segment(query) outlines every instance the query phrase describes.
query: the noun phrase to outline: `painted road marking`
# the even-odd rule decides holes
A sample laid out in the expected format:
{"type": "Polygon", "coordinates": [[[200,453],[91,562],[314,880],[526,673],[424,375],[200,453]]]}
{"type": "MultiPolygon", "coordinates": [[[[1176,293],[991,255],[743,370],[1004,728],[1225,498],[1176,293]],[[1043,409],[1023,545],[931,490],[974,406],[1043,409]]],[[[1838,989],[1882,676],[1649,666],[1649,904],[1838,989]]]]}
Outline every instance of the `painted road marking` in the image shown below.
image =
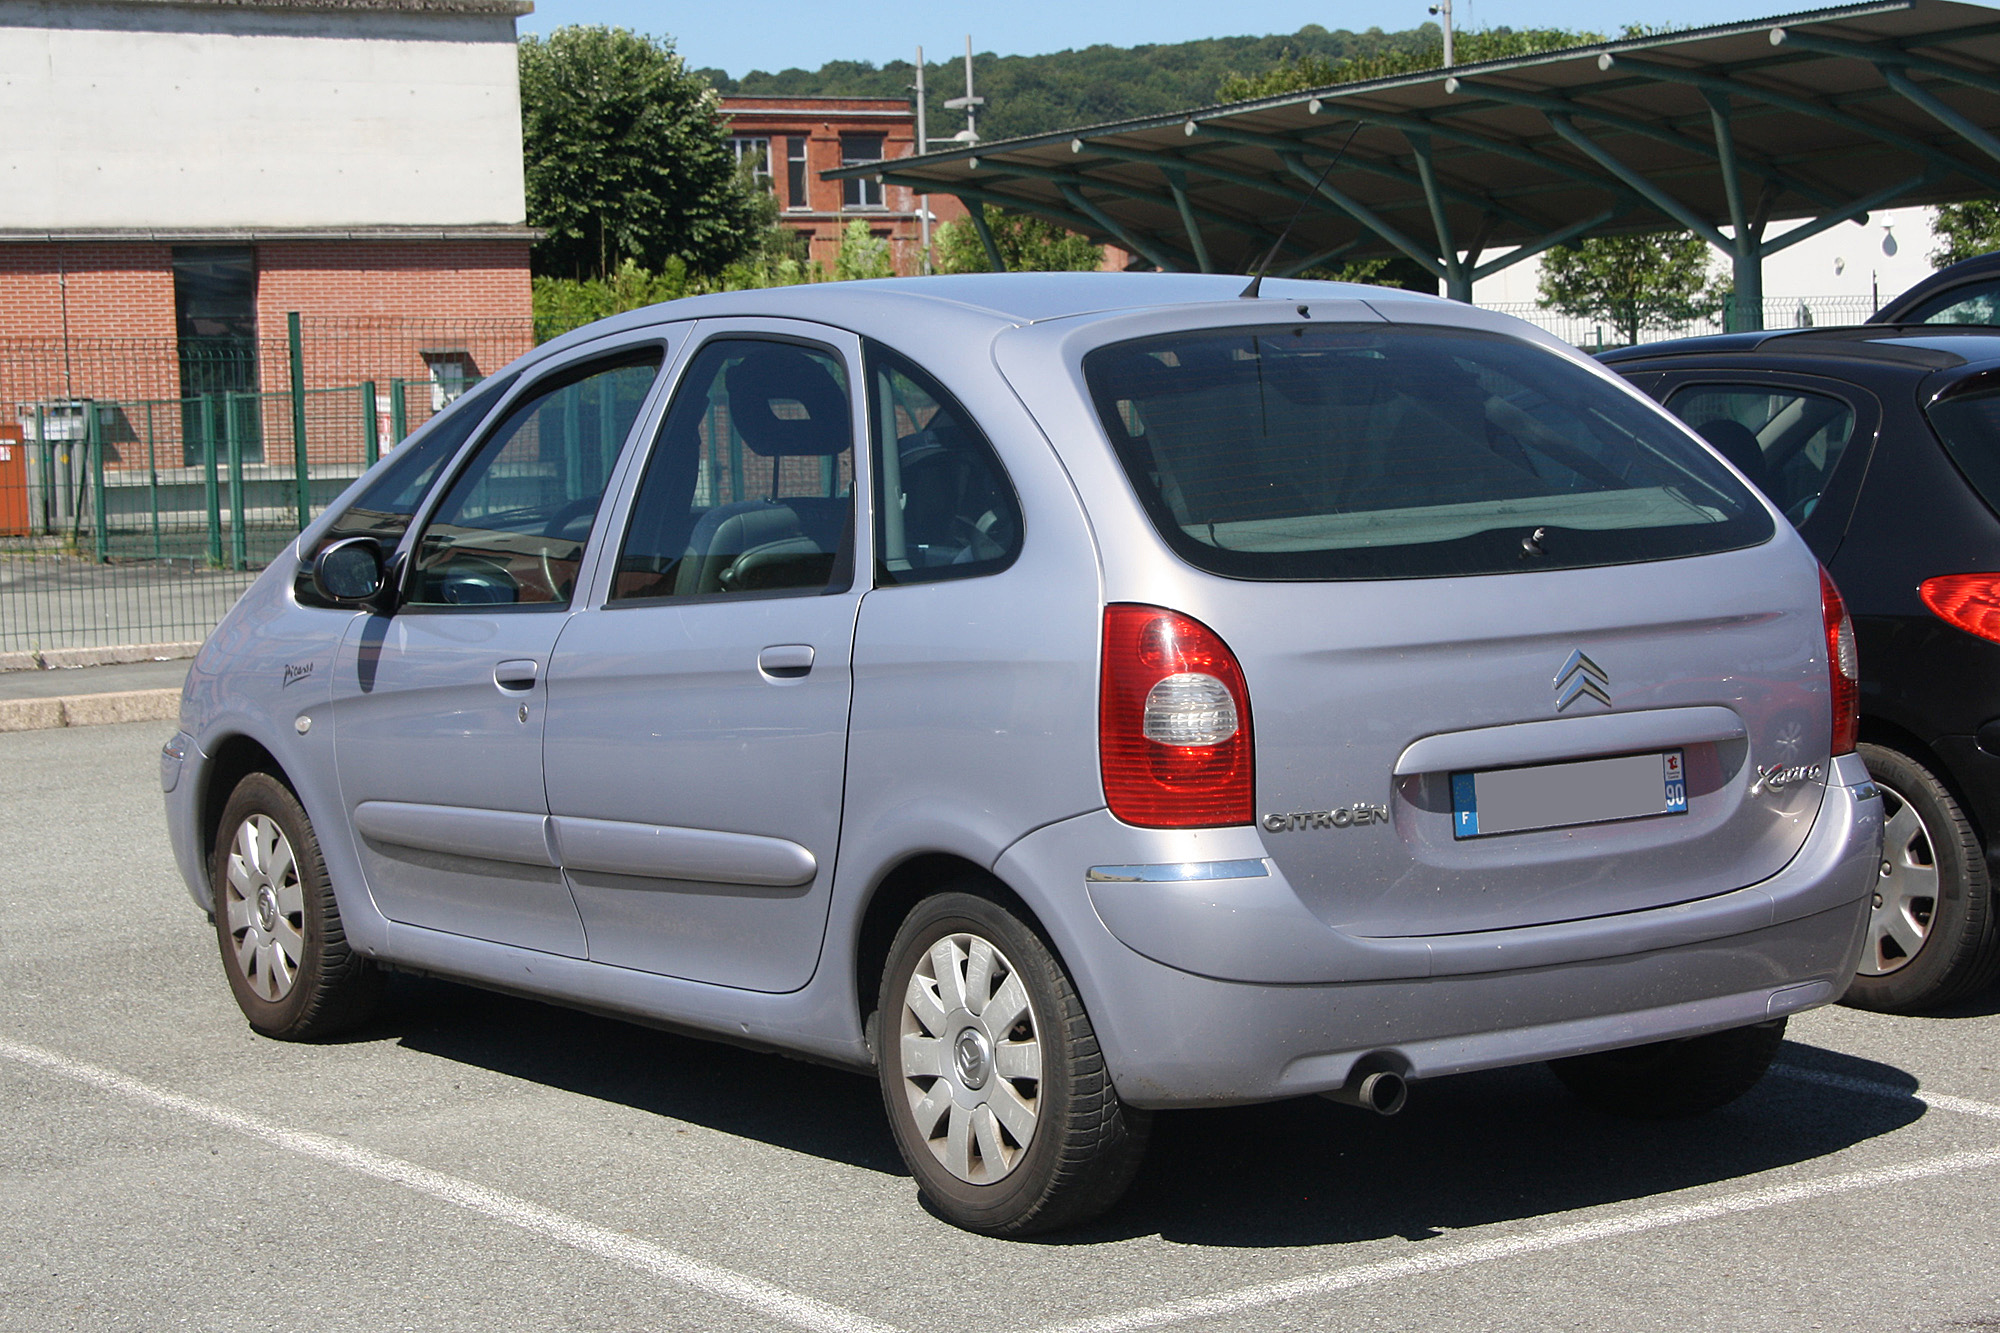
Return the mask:
{"type": "MultiPolygon", "coordinates": [[[[161,1109],[177,1112],[279,1148],[423,1194],[613,1262],[752,1309],[813,1333],[900,1333],[896,1328],[846,1309],[471,1182],[317,1133],[295,1130],[223,1106],[160,1088],[41,1048],[0,1040],[0,1056],[161,1109]]],[[[1119,1333],[1232,1314],[1399,1280],[1942,1175],[2000,1166],[2000,1148],[1934,1156],[1899,1165],[1753,1189],[1701,1200],[1422,1251],[1418,1254],[1046,1327],[1040,1333],[1119,1333]]],[[[2000,1121],[2000,1105],[1784,1065],[1771,1071],[1785,1078],[1877,1097],[1918,1100],[1941,1111],[2000,1121]]]]}
{"type": "Polygon", "coordinates": [[[155,1087],[110,1070],[72,1060],[43,1049],[0,1039],[0,1056],[158,1108],[176,1112],[285,1150],[408,1189],[602,1258],[737,1304],[814,1333],[899,1333],[892,1326],[728,1269],[468,1181],[320,1134],[295,1130],[213,1103],[155,1087]]]}
{"type": "MultiPolygon", "coordinates": [[[[1847,1173],[1811,1181],[1769,1186],[1687,1203],[1468,1243],[1316,1275],[1287,1279],[1045,1328],[1039,1333],[1123,1333],[1204,1318],[1216,1318],[1303,1298],[1321,1297],[1366,1286],[1806,1201],[1839,1194],[2000,1165],[2000,1148],[1935,1156],[1897,1166],[1847,1173]]],[[[1935,1109],[2000,1121],[2000,1105],[1942,1095],[1781,1064],[1770,1072],[1787,1078],[1884,1098],[1920,1100],[1935,1109]]]]}

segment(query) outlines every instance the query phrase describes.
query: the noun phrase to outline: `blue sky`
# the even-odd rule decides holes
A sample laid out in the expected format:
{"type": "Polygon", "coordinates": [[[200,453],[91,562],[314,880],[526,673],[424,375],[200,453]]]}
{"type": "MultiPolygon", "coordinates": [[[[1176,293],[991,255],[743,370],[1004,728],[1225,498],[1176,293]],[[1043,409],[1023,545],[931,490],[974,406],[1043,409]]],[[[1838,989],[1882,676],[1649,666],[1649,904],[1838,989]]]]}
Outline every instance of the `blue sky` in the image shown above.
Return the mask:
{"type": "MultiPolygon", "coordinates": [[[[1230,7],[1187,0],[1018,0],[998,6],[964,6],[956,17],[943,5],[914,5],[909,12],[868,4],[802,3],[798,0],[732,0],[728,3],[666,5],[635,0],[536,0],[536,12],[520,22],[520,31],[539,33],[568,24],[608,24],[672,37],[689,63],[739,76],[753,69],[814,68],[833,58],[879,63],[910,58],[921,43],[930,62],[962,51],[968,28],[978,52],[1034,54],[1101,43],[1125,45],[1174,42],[1209,36],[1288,33],[1314,22],[1333,29],[1408,28],[1426,21],[1428,0],[1362,4],[1272,0],[1230,7]]],[[[1712,24],[1812,8],[1805,2],[1752,5],[1704,0],[1453,0],[1456,27],[1560,27],[1614,33],[1626,23],[1712,24]]]]}

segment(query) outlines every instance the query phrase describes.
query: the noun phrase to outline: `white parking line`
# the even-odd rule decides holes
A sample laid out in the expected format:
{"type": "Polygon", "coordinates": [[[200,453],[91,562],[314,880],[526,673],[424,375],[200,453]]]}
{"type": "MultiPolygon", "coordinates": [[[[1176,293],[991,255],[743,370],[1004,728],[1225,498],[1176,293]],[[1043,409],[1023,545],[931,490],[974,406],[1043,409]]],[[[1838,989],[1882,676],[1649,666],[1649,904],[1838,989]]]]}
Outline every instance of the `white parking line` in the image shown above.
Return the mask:
{"type": "Polygon", "coordinates": [[[1045,1328],[1040,1333],[1121,1333],[1202,1318],[1215,1318],[1303,1298],[1320,1297],[1369,1285],[1428,1274],[1855,1191],[1970,1170],[2000,1166],[2000,1148],[1943,1155],[1896,1166],[1759,1189],[1617,1217],[1595,1220],[1423,1252],[1417,1255],[1276,1282],[1045,1328]]]}
{"type": "Polygon", "coordinates": [[[1929,1093],[1866,1080],[1789,1065],[1777,1065],[1769,1072],[1786,1078],[1889,1099],[1919,1101],[1938,1110],[1982,1118],[2000,1120],[2000,1105],[1946,1095],[1929,1093]]]}
{"type": "MultiPolygon", "coordinates": [[[[1320,1297],[1365,1286],[1799,1202],[1962,1171],[2000,1165],[2000,1148],[1935,1156],[1900,1165],[1745,1191],[1700,1201],[1438,1249],[1426,1248],[1421,1254],[1193,1298],[1045,1328],[1039,1333],[1122,1333],[1203,1318],[1221,1317],[1302,1298],[1320,1297]]],[[[1787,1078],[1888,1099],[1915,1099],[1942,1111],[2000,1121],[2000,1105],[1944,1095],[1918,1093],[1898,1086],[1786,1065],[1770,1071],[1787,1078]]]]}
{"type": "Polygon", "coordinates": [[[898,1333],[894,1328],[838,1306],[793,1293],[769,1283],[467,1181],[323,1135],[289,1129],[217,1104],[154,1087],[110,1070],[74,1061],[49,1051],[0,1039],[0,1056],[165,1110],[176,1112],[294,1153],[415,1191],[617,1263],[738,1304],[814,1333],[898,1333]]]}

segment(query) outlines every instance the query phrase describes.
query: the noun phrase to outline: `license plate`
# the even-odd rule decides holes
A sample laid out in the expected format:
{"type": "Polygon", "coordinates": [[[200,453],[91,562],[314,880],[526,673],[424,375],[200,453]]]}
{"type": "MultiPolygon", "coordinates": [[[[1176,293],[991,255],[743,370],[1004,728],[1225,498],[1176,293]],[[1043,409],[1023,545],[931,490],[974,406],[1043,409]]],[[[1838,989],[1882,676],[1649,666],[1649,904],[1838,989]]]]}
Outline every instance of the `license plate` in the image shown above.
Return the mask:
{"type": "Polygon", "coordinates": [[[1687,813],[1683,751],[1669,751],[1519,768],[1451,774],[1455,836],[1459,839],[1687,813]]]}

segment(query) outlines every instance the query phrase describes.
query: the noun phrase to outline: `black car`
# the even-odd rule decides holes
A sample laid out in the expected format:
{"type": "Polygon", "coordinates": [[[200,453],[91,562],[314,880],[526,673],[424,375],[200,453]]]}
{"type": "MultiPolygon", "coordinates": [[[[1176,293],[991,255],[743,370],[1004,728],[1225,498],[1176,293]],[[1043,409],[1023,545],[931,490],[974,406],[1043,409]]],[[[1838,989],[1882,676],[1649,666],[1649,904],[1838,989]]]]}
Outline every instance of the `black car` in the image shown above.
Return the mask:
{"type": "Polygon", "coordinates": [[[1853,617],[1861,664],[1861,753],[1888,800],[1888,838],[1867,946],[1847,1003],[1897,1013],[1937,1008],[1984,986],[2000,971],[2000,915],[1992,857],[2000,850],[2000,329],[1948,323],[1744,333],[1671,341],[1606,352],[1601,359],[1695,428],[1783,511],[1829,570],[1853,617]]]}
{"type": "Polygon", "coordinates": [[[1869,324],[1923,324],[2000,325],[2000,251],[1973,257],[1946,267],[1900,293],[1868,319],[1869,324]]]}

